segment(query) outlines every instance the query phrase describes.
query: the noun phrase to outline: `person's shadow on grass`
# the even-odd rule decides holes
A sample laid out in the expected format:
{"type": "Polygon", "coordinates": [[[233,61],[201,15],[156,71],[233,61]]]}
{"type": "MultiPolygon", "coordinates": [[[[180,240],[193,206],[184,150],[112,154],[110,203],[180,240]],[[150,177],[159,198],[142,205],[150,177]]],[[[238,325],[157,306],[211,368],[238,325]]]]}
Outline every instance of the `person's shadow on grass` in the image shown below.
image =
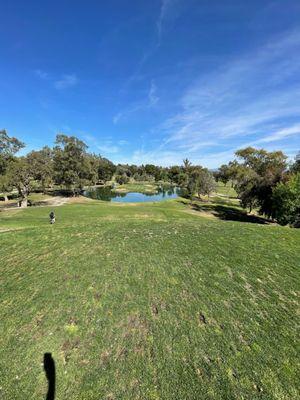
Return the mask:
{"type": "Polygon", "coordinates": [[[48,380],[48,390],[46,398],[46,400],[54,400],[55,398],[55,378],[56,380],[55,371],[55,363],[53,358],[52,357],[51,353],[44,353],[44,368],[47,380],[48,380]]]}

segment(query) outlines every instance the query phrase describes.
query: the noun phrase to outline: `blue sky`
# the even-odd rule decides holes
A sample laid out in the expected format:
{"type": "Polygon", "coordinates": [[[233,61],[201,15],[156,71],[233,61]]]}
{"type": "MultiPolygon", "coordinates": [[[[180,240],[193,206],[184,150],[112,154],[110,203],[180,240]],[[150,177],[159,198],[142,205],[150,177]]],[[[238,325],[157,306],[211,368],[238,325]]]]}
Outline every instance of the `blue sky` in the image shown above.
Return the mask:
{"type": "Polygon", "coordinates": [[[228,0],[155,0],[65,1],[1,0],[0,5],[1,19],[0,32],[0,129],[5,128],[9,134],[20,138],[27,143],[26,151],[53,144],[56,133],[74,134],[89,144],[89,150],[110,158],[115,162],[152,163],[163,165],[180,164],[185,157],[212,169],[232,158],[235,150],[250,145],[271,150],[282,149],[291,159],[300,149],[300,1],[228,0]]]}

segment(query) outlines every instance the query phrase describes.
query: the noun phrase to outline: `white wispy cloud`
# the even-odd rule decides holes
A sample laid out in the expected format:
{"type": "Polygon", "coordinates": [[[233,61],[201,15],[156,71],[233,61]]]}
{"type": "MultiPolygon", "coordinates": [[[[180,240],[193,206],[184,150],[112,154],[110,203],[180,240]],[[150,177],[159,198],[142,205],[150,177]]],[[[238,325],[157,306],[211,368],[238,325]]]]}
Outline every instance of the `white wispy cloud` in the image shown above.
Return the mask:
{"type": "Polygon", "coordinates": [[[100,151],[101,154],[109,156],[110,155],[114,155],[118,154],[121,150],[122,146],[124,146],[129,143],[128,142],[127,140],[123,139],[118,140],[114,140],[109,138],[105,138],[97,137],[93,135],[84,133],[81,134],[83,135],[81,135],[86,142],[88,144],[92,151],[96,151],[96,150],[100,151]]]}
{"type": "Polygon", "coordinates": [[[148,94],[149,104],[150,106],[154,106],[159,100],[159,97],[157,95],[157,87],[154,82],[154,80],[151,81],[150,89],[148,94]]]}
{"type": "Polygon", "coordinates": [[[54,85],[56,89],[60,90],[69,88],[74,86],[78,84],[78,79],[76,75],[74,74],[64,74],[60,79],[54,82],[54,85]]]}
{"type": "Polygon", "coordinates": [[[161,4],[160,11],[156,24],[157,30],[158,39],[158,43],[160,44],[162,36],[163,31],[164,23],[168,15],[168,13],[171,7],[175,4],[176,0],[161,0],[161,4]]]}
{"type": "MultiPolygon", "coordinates": [[[[160,125],[157,130],[164,133],[164,146],[170,148],[185,149],[187,155],[201,149],[205,143],[211,143],[207,146],[217,146],[224,149],[223,155],[230,149],[234,150],[236,146],[241,147],[250,140],[259,144],[276,142],[277,145],[289,137],[298,135],[300,119],[300,31],[294,31],[274,39],[259,49],[229,62],[207,75],[198,77],[185,91],[180,100],[181,111],[171,116],[160,125]]],[[[208,153],[216,154],[216,164],[218,164],[217,155],[212,147],[208,153]]],[[[207,157],[207,148],[201,153],[207,157]]]]}
{"type": "Polygon", "coordinates": [[[101,153],[110,154],[115,154],[119,152],[119,147],[115,145],[114,145],[109,142],[110,143],[104,143],[100,145],[97,146],[97,148],[101,153]]]}
{"type": "Polygon", "coordinates": [[[123,113],[121,112],[119,112],[113,116],[113,124],[114,124],[116,125],[122,117],[123,115],[123,113]]]}
{"type": "Polygon", "coordinates": [[[118,124],[121,119],[125,119],[126,118],[131,114],[132,114],[140,110],[145,107],[145,105],[143,101],[141,102],[139,102],[131,104],[131,105],[119,112],[113,116],[113,122],[115,125],[118,124]]]}
{"type": "Polygon", "coordinates": [[[275,131],[275,132],[256,141],[257,145],[259,143],[267,143],[279,141],[286,138],[297,135],[300,136],[300,124],[296,124],[286,128],[282,129],[275,131]]]}
{"type": "Polygon", "coordinates": [[[160,38],[162,33],[162,29],[163,23],[167,9],[169,5],[171,2],[171,0],[162,0],[161,2],[160,13],[157,22],[157,27],[158,37],[160,38]]]}
{"type": "MultiPolygon", "coordinates": [[[[156,29],[157,37],[154,43],[153,43],[144,51],[135,68],[132,74],[128,77],[120,91],[120,93],[126,92],[133,83],[139,80],[143,79],[142,69],[149,59],[154,56],[154,55],[161,45],[163,30],[166,20],[170,18],[171,11],[175,11],[173,10],[176,9],[176,5],[180,3],[181,0],[161,0],[161,4],[158,16],[156,20],[156,29]]],[[[173,13],[173,17],[177,13],[173,13]]]]}
{"type": "Polygon", "coordinates": [[[157,94],[158,89],[154,81],[155,80],[151,80],[150,87],[146,97],[137,102],[131,104],[126,108],[120,111],[116,114],[113,117],[113,122],[116,126],[121,119],[126,118],[130,115],[136,113],[136,112],[149,109],[157,104],[159,100],[159,98],[157,94]]]}

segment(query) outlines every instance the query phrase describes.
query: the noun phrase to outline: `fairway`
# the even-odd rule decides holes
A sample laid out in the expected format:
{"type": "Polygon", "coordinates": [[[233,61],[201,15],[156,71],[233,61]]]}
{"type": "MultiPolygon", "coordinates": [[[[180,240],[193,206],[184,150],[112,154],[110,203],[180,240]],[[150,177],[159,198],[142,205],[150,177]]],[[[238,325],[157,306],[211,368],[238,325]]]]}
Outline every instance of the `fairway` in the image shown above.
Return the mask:
{"type": "Polygon", "coordinates": [[[94,201],[64,205],[55,208],[57,222],[51,226],[48,221],[49,207],[35,207],[0,212],[0,256],[1,262],[0,295],[0,369],[1,380],[0,398],[6,400],[43,399],[47,390],[47,383],[42,365],[44,353],[51,352],[56,364],[56,400],[82,399],[179,399],[287,399],[294,400],[300,397],[298,381],[300,373],[297,348],[299,321],[300,230],[274,225],[222,220],[210,214],[192,209],[181,199],[157,203],[139,204],[116,204],[94,201]]]}

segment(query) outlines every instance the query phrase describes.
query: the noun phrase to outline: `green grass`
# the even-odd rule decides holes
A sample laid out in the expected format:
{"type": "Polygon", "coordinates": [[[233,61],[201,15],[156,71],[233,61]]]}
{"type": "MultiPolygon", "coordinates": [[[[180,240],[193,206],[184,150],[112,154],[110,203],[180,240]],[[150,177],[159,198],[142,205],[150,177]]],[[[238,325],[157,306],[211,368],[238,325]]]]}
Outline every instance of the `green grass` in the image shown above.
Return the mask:
{"type": "Polygon", "coordinates": [[[297,348],[297,311],[299,302],[300,230],[276,226],[235,221],[203,216],[206,212],[178,201],[133,205],[113,204],[101,202],[67,205],[56,208],[57,223],[53,226],[48,223],[49,207],[0,212],[0,255],[1,259],[0,304],[0,399],[44,399],[47,387],[42,364],[44,352],[51,352],[56,363],[57,381],[57,400],[78,399],[295,399],[299,398],[297,348]]]}
{"type": "Polygon", "coordinates": [[[235,190],[232,186],[231,182],[228,182],[226,186],[221,182],[217,182],[217,187],[216,191],[217,193],[222,195],[225,196],[232,198],[236,198],[237,196],[237,194],[235,190]]]}
{"type": "Polygon", "coordinates": [[[133,192],[146,193],[144,192],[152,193],[156,193],[157,191],[157,186],[159,186],[155,183],[147,182],[130,182],[130,183],[119,185],[115,188],[116,191],[120,190],[126,192],[133,192]]]}

